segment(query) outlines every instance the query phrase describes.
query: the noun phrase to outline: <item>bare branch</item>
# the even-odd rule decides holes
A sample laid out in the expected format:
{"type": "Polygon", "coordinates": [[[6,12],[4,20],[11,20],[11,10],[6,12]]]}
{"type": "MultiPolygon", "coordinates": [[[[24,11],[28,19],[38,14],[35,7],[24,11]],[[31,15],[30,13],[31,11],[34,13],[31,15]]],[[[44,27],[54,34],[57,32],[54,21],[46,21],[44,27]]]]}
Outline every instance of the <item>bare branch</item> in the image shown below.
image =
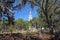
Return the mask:
{"type": "Polygon", "coordinates": [[[44,0],[41,2],[43,3],[37,2],[37,3],[40,8],[43,12],[45,11],[43,6],[44,2],[44,0]]]}
{"type": "Polygon", "coordinates": [[[22,4],[19,4],[15,6],[14,5],[13,9],[20,8],[22,7],[22,4]]]}
{"type": "Polygon", "coordinates": [[[56,2],[59,0],[55,0],[54,3],[50,3],[49,7],[48,8],[48,13],[49,11],[53,5],[56,5],[56,2]]]}

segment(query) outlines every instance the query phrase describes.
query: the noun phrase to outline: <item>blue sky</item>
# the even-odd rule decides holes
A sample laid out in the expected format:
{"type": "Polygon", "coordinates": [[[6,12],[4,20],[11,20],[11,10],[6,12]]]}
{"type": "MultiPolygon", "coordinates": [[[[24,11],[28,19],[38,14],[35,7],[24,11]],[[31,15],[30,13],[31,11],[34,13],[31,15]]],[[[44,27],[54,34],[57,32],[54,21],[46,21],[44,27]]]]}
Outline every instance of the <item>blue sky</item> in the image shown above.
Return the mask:
{"type": "MultiPolygon", "coordinates": [[[[38,16],[37,11],[35,11],[39,8],[36,6],[32,9],[30,5],[27,3],[26,4],[23,8],[18,10],[14,10],[15,14],[14,17],[16,21],[17,19],[21,18],[25,20],[28,20],[28,17],[31,10],[33,18],[38,16]]],[[[14,6],[18,4],[20,3],[18,2],[19,3],[16,2],[15,1],[14,6]]]]}

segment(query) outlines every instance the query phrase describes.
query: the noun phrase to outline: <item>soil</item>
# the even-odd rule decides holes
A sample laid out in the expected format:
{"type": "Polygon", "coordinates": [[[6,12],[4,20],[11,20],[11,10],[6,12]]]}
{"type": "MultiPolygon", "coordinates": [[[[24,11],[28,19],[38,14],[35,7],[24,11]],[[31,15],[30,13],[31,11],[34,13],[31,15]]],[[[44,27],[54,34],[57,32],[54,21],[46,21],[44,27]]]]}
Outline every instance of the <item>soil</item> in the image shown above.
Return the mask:
{"type": "MultiPolygon", "coordinates": [[[[54,35],[47,34],[43,34],[38,36],[27,35],[23,35],[20,33],[13,33],[11,34],[0,34],[0,40],[56,40],[54,35]]],[[[60,40],[60,39],[56,39],[59,40],[60,40]]]]}

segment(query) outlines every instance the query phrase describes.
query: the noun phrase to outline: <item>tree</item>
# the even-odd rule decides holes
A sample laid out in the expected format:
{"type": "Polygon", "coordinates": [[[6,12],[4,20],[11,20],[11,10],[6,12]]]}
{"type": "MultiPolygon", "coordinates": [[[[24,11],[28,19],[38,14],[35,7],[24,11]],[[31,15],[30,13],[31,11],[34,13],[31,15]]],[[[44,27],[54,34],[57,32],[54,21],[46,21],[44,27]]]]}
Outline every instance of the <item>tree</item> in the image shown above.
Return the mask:
{"type": "Polygon", "coordinates": [[[43,23],[40,17],[39,16],[34,18],[30,21],[30,23],[33,27],[37,26],[35,27],[43,27],[44,24],[43,23]]]}
{"type": "Polygon", "coordinates": [[[16,6],[15,8],[18,8],[20,5],[20,7],[24,6],[28,1],[30,3],[32,8],[35,6],[38,6],[38,10],[37,10],[40,16],[41,16],[44,23],[44,26],[50,28],[51,28],[52,32],[54,28],[58,27],[60,20],[59,22],[60,18],[59,16],[60,6],[60,0],[22,0],[22,3],[16,6]]]}
{"type": "Polygon", "coordinates": [[[19,19],[15,21],[16,23],[15,22],[17,29],[27,29],[28,27],[28,22],[22,19],[19,19]]]}
{"type": "MultiPolygon", "coordinates": [[[[51,18],[53,15],[57,15],[55,14],[55,10],[60,7],[58,6],[59,4],[58,4],[59,3],[58,0],[57,1],[55,0],[55,1],[52,1],[52,0],[49,1],[49,0],[41,0],[41,1],[38,1],[38,0],[37,1],[30,1],[33,2],[35,5],[38,5],[39,7],[38,11],[43,19],[43,21],[45,21],[45,24],[49,27],[50,26],[51,27],[53,23],[51,22],[52,20],[51,18]],[[57,6],[54,8],[54,6],[57,6]],[[58,3],[57,2],[58,2],[58,3]],[[56,3],[56,4],[55,4],[56,3]]],[[[32,5],[32,4],[31,4],[32,5]]],[[[55,22],[55,21],[54,22],[55,22]]]]}
{"type": "Polygon", "coordinates": [[[14,21],[13,15],[13,11],[12,13],[11,9],[13,5],[12,3],[14,3],[14,0],[11,1],[5,0],[6,1],[0,0],[0,19],[1,21],[3,16],[4,16],[3,20],[8,20],[8,24],[14,24],[13,19],[14,21]]]}
{"type": "Polygon", "coordinates": [[[8,29],[9,24],[10,25],[14,25],[14,12],[12,10],[13,4],[11,4],[15,2],[15,0],[7,0],[3,1],[5,0],[0,0],[0,25],[2,29],[8,29]]]}
{"type": "MultiPolygon", "coordinates": [[[[24,7],[27,2],[30,3],[30,4],[33,9],[34,6],[38,6],[38,10],[37,10],[39,14],[42,17],[42,20],[43,20],[44,24],[45,27],[48,27],[50,28],[53,29],[53,27],[55,28],[55,27],[58,27],[59,23],[60,22],[59,19],[60,19],[60,17],[59,17],[60,15],[59,15],[59,11],[60,11],[60,0],[21,0],[21,3],[19,3],[18,5],[15,6],[12,5],[12,3],[14,3],[15,1],[12,2],[12,1],[8,1],[7,2],[6,1],[3,3],[3,1],[1,1],[0,5],[2,6],[0,8],[1,13],[0,13],[0,18],[2,17],[2,12],[4,12],[4,14],[8,18],[8,21],[10,25],[11,23],[13,24],[14,22],[11,19],[13,19],[13,16],[11,17],[9,16],[9,9],[12,9],[13,11],[15,9],[24,7]],[[6,5],[6,4],[8,4],[6,5]],[[6,11],[5,11],[6,10],[6,11]]],[[[16,0],[17,1],[17,0],[16,0]]]]}
{"type": "Polygon", "coordinates": [[[38,9],[39,15],[40,15],[44,17],[46,25],[49,27],[53,26],[52,25],[52,24],[51,20],[52,21],[51,17],[56,14],[56,12],[60,7],[60,2],[59,4],[60,1],[58,0],[22,0],[21,3],[22,1],[21,5],[18,6],[17,4],[15,8],[17,8],[22,5],[23,7],[28,1],[30,3],[32,8],[35,6],[38,6],[40,8],[38,9]]]}

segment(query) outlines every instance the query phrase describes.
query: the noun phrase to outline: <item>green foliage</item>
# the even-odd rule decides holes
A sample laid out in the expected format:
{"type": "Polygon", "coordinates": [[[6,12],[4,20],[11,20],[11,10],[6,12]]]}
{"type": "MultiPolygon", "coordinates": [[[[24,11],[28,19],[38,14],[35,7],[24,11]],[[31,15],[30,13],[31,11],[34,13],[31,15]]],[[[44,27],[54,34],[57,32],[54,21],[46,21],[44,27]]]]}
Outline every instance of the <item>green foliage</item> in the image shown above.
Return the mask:
{"type": "Polygon", "coordinates": [[[36,17],[32,19],[31,22],[33,23],[31,23],[34,27],[34,25],[42,27],[43,25],[43,23],[40,17],[36,17]]]}
{"type": "MultiPolygon", "coordinates": [[[[51,27],[52,25],[53,27],[57,26],[56,27],[59,25],[55,25],[58,24],[59,21],[57,21],[57,19],[53,19],[56,18],[57,15],[59,16],[59,10],[60,10],[60,1],[59,0],[22,0],[22,3],[20,3],[21,4],[20,7],[23,7],[21,5],[25,5],[27,2],[30,3],[31,6],[31,8],[34,8],[34,6],[38,6],[38,12],[39,14],[38,15],[40,15],[42,22],[40,22],[38,25],[42,26],[43,25],[47,27],[51,27]],[[55,26],[53,26],[54,24],[55,26]],[[55,15],[55,16],[54,15],[55,15]],[[53,16],[54,16],[54,17],[53,16]],[[57,22],[56,21],[57,21],[57,22]],[[41,24],[41,25],[40,25],[41,24]]],[[[18,8],[18,6],[16,6],[18,8]]],[[[59,17],[58,17],[59,20],[59,17]]]]}
{"type": "Polygon", "coordinates": [[[60,3],[59,3],[60,1],[59,0],[41,0],[41,1],[37,0],[37,1],[34,0],[35,1],[31,0],[31,2],[33,2],[34,3],[34,5],[36,4],[40,8],[38,10],[39,15],[42,15],[40,16],[43,22],[44,22],[43,24],[44,24],[44,26],[48,26],[49,27],[53,26],[53,27],[58,27],[58,23],[60,22],[58,20],[59,20],[59,17],[58,16],[60,15],[56,13],[59,13],[59,10],[60,10],[60,3]],[[38,1],[39,1],[39,2],[38,1]],[[57,25],[56,25],[57,24],[57,25]]]}
{"type": "MultiPolygon", "coordinates": [[[[24,7],[27,2],[30,3],[32,9],[33,8],[35,7],[33,6],[38,6],[38,11],[37,9],[38,15],[40,17],[33,18],[30,22],[26,21],[22,20],[24,19],[19,19],[15,21],[16,22],[15,25],[16,27],[22,29],[20,28],[24,28],[27,29],[30,23],[32,25],[30,26],[35,26],[36,23],[36,26],[41,26],[54,27],[60,27],[60,13],[59,15],[60,9],[60,1],[58,0],[20,0],[22,1],[18,0],[21,2],[17,5],[15,6],[14,7],[12,3],[4,2],[5,3],[0,2],[0,22],[2,20],[2,22],[0,24],[1,27],[3,24],[3,27],[6,27],[4,25],[8,24],[13,24],[14,25],[14,14],[11,14],[14,12],[9,11],[11,7],[13,10],[19,8],[17,9],[24,7]],[[5,23],[5,20],[7,20],[7,23],[5,23]],[[3,21],[2,18],[3,16],[4,16],[3,21]],[[5,18],[6,16],[7,18],[8,19],[5,18]],[[2,15],[2,14],[3,14],[3,15],[2,15]]],[[[15,1],[19,2],[17,0],[15,1]]],[[[15,2],[14,0],[13,4],[15,2]]],[[[11,28],[12,28],[12,27],[11,26],[11,28]]]]}
{"type": "Polygon", "coordinates": [[[23,20],[24,19],[18,19],[17,21],[16,19],[16,24],[18,27],[18,28],[22,29],[20,28],[27,29],[28,27],[28,22],[23,20]]]}

